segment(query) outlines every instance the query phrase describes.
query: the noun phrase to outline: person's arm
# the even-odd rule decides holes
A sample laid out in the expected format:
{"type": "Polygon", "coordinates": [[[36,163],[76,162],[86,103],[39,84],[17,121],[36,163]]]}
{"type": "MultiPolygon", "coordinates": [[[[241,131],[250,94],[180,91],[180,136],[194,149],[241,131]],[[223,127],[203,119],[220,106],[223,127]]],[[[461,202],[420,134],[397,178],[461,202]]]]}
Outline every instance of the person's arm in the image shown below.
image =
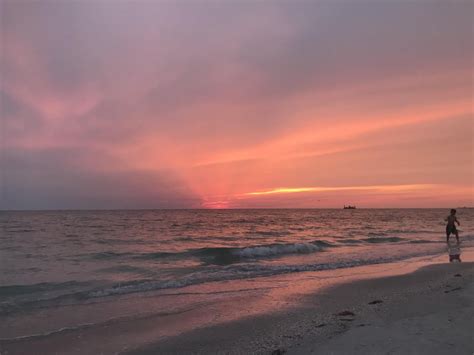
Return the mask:
{"type": "Polygon", "coordinates": [[[458,225],[459,227],[460,225],[460,223],[456,217],[455,221],[458,225]]]}

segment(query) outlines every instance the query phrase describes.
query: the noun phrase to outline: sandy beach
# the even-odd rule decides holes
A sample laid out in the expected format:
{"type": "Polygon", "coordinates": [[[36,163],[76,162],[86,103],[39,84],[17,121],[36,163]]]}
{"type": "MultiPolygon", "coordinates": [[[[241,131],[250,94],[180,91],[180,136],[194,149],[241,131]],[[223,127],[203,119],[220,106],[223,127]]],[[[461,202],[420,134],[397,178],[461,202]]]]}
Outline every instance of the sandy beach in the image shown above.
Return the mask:
{"type": "MultiPolygon", "coordinates": [[[[288,352],[292,354],[307,354],[311,353],[334,354],[472,354],[474,348],[473,333],[474,310],[472,297],[474,290],[473,275],[474,263],[468,263],[460,265],[443,265],[429,266],[409,275],[363,282],[353,285],[360,292],[354,316],[334,318],[336,332],[328,336],[314,335],[304,339],[288,352]],[[364,304],[363,299],[370,295],[374,300],[364,304]]],[[[348,285],[340,288],[339,293],[352,287],[348,285]]]]}
{"type": "Polygon", "coordinates": [[[378,278],[347,283],[327,289],[322,294],[309,296],[304,308],[284,314],[275,315],[197,331],[130,352],[129,354],[184,353],[206,353],[239,354],[243,353],[304,354],[470,354],[474,351],[473,330],[474,308],[472,295],[474,291],[474,263],[466,262],[459,264],[438,264],[426,266],[408,274],[378,278]]]}
{"type": "MultiPolygon", "coordinates": [[[[284,275],[277,277],[244,280],[236,287],[249,289],[252,284],[266,282],[273,287],[266,292],[233,295],[231,290],[224,291],[220,283],[222,301],[206,303],[193,288],[187,289],[200,305],[190,309],[167,313],[151,313],[139,318],[122,318],[96,324],[64,329],[53,333],[5,339],[5,335],[22,322],[6,318],[2,329],[1,354],[164,354],[246,354],[250,353],[263,354],[313,354],[472,354],[474,270],[474,250],[466,248],[463,253],[464,263],[447,263],[447,254],[401,262],[335,270],[284,275]]],[[[38,320],[58,322],[61,315],[99,314],[106,311],[101,304],[64,306],[54,310],[38,310],[35,315],[26,313],[30,329],[40,325],[38,320]]],[[[144,296],[116,301],[116,307],[134,309],[152,309],[154,302],[164,302],[154,293],[144,296]]]]}

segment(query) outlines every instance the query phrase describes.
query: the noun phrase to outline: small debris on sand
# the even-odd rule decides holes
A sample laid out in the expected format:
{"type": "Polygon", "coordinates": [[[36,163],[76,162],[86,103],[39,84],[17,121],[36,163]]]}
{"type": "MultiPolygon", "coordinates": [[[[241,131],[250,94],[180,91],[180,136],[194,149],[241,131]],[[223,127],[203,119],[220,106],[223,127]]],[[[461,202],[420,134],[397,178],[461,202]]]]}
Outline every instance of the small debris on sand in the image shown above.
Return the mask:
{"type": "Polygon", "coordinates": [[[324,323],[322,323],[315,326],[317,328],[325,327],[327,325],[324,323]]]}
{"type": "Polygon", "coordinates": [[[367,304],[372,305],[383,303],[383,301],[381,300],[376,300],[372,301],[367,304]]]}
{"type": "Polygon", "coordinates": [[[280,349],[273,350],[271,353],[271,355],[281,355],[287,352],[286,351],[286,350],[282,348],[278,348],[280,349]]]}
{"type": "Polygon", "coordinates": [[[349,311],[345,310],[347,311],[343,311],[336,314],[339,316],[355,316],[355,314],[353,312],[349,311]]]}
{"type": "Polygon", "coordinates": [[[444,291],[444,293],[449,293],[455,291],[461,290],[463,288],[459,287],[455,287],[457,288],[452,288],[454,289],[444,291]]]}
{"type": "Polygon", "coordinates": [[[458,273],[459,274],[455,274],[454,277],[462,277],[462,275],[458,273]]]}

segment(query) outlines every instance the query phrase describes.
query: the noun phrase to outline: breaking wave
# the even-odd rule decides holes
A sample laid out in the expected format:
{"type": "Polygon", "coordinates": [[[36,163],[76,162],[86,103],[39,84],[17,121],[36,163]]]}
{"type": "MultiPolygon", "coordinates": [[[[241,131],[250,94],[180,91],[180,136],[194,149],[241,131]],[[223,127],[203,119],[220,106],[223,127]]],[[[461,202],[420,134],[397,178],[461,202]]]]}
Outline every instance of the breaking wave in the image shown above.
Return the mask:
{"type": "Polygon", "coordinates": [[[241,260],[273,257],[278,256],[292,254],[301,254],[317,252],[336,245],[321,240],[302,243],[279,243],[258,245],[246,247],[212,247],[196,249],[192,249],[181,252],[159,252],[143,253],[113,252],[109,251],[99,253],[89,254],[88,257],[94,259],[126,258],[148,260],[168,258],[176,259],[194,257],[201,259],[204,263],[229,264],[237,262],[241,260]]]}
{"type": "Polygon", "coordinates": [[[430,253],[422,252],[413,252],[402,256],[392,257],[380,257],[328,263],[305,264],[295,265],[273,265],[253,263],[230,265],[209,270],[205,272],[196,272],[179,279],[169,280],[151,280],[147,279],[118,284],[114,286],[89,292],[81,295],[86,298],[91,298],[104,297],[139,292],[153,291],[172,288],[180,288],[192,285],[210,282],[268,276],[298,272],[328,270],[392,262],[422,256],[437,255],[440,251],[434,251],[430,253]]]}

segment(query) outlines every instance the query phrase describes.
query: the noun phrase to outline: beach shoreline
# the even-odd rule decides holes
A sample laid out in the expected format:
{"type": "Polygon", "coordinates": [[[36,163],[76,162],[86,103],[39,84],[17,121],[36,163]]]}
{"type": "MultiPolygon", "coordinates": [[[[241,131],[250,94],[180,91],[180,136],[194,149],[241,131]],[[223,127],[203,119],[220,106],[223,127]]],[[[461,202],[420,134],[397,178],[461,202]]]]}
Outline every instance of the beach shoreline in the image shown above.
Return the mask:
{"type": "MultiPolygon", "coordinates": [[[[233,354],[252,353],[269,354],[276,351],[299,354],[319,352],[339,354],[350,353],[384,353],[388,339],[392,339],[393,352],[403,351],[425,353],[445,348],[430,348],[430,336],[444,344],[453,343],[448,348],[457,353],[472,353],[472,342],[466,334],[473,330],[468,321],[473,315],[472,300],[465,296],[472,292],[474,273],[474,248],[465,248],[463,254],[464,263],[447,263],[447,254],[407,261],[344,269],[281,275],[273,277],[243,280],[235,287],[248,287],[259,284],[260,290],[223,296],[222,300],[209,303],[201,302],[194,308],[168,314],[151,314],[141,318],[123,319],[36,336],[0,341],[0,354],[54,354],[115,353],[136,354],[221,353],[233,354]],[[424,340],[423,349],[418,349],[412,339],[424,340]],[[424,335],[431,326],[440,331],[432,333],[425,340],[424,335]],[[410,334],[403,334],[404,329],[410,329],[410,334]],[[262,283],[268,284],[268,288],[262,287],[262,283]],[[435,317],[431,321],[427,316],[435,317]]],[[[164,300],[152,293],[145,296],[127,298],[119,307],[128,307],[132,303],[142,302],[141,308],[164,300]]],[[[94,311],[83,305],[63,308],[60,313],[68,314],[94,311]]],[[[187,289],[195,298],[199,297],[196,286],[187,289]]],[[[223,286],[230,287],[229,283],[217,283],[221,291],[223,286]]],[[[44,318],[48,318],[48,310],[40,310],[44,318]]]]}
{"type": "Polygon", "coordinates": [[[400,275],[379,277],[340,284],[308,297],[301,308],[276,315],[267,315],[230,324],[201,329],[131,351],[126,354],[224,353],[229,354],[254,353],[269,354],[273,353],[304,354],[316,353],[327,354],[443,354],[447,353],[472,354],[474,347],[472,338],[474,310],[472,296],[474,289],[474,262],[455,263],[443,263],[424,266],[415,271],[400,275]]]}

